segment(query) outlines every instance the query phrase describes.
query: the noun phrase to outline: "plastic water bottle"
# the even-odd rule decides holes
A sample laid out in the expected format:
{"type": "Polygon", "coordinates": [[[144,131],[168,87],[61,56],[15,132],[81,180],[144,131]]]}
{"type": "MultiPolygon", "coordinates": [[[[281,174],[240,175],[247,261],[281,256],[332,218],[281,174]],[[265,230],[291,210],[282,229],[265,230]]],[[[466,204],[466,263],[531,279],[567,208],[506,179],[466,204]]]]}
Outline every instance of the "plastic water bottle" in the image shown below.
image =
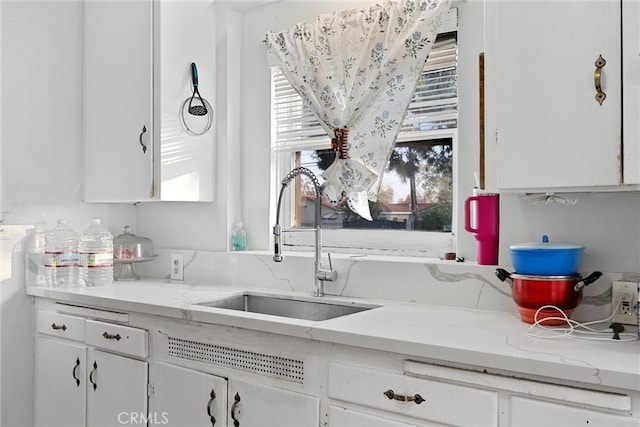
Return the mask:
{"type": "Polygon", "coordinates": [[[81,233],[78,242],[78,256],[79,280],[82,285],[90,287],[103,286],[110,285],[113,281],[113,237],[111,233],[101,226],[101,219],[94,219],[89,227],[81,233]]]}
{"type": "Polygon", "coordinates": [[[46,277],[46,283],[48,287],[63,286],[68,286],[77,284],[77,251],[78,237],[77,233],[68,226],[67,221],[63,219],[59,219],[56,226],[45,234],[44,266],[46,277]]]}
{"type": "Polygon", "coordinates": [[[242,251],[246,249],[246,233],[241,222],[238,222],[234,227],[232,234],[232,251],[242,251]]]}
{"type": "Polygon", "coordinates": [[[40,221],[34,224],[34,228],[27,230],[24,245],[24,249],[26,260],[26,286],[47,286],[47,276],[45,268],[45,248],[46,244],[45,235],[46,222],[40,221]]]}

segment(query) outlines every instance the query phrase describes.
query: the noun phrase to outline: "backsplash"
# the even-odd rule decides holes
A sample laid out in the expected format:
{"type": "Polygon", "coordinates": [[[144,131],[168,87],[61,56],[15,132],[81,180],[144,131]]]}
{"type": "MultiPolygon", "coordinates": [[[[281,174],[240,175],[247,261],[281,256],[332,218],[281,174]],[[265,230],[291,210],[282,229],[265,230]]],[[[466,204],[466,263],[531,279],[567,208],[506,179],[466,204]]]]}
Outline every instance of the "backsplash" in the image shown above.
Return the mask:
{"type": "MultiPolygon", "coordinates": [[[[326,282],[324,288],[326,295],[410,302],[474,309],[512,312],[517,317],[517,310],[512,298],[509,284],[501,281],[495,276],[494,267],[452,261],[430,260],[415,258],[402,259],[379,256],[345,255],[332,255],[333,268],[339,272],[337,282],[326,282]]],[[[282,263],[274,263],[269,252],[225,252],[157,249],[158,258],[151,262],[136,265],[136,270],[140,276],[169,279],[170,253],[184,253],[184,282],[202,285],[221,285],[240,288],[261,288],[312,294],[313,259],[311,254],[288,254],[282,263]]],[[[611,311],[611,281],[616,280],[640,281],[640,275],[604,272],[603,276],[594,283],[584,288],[582,302],[574,312],[572,318],[579,321],[588,321],[606,318],[611,311]]],[[[511,272],[511,266],[501,266],[511,272]]]]}

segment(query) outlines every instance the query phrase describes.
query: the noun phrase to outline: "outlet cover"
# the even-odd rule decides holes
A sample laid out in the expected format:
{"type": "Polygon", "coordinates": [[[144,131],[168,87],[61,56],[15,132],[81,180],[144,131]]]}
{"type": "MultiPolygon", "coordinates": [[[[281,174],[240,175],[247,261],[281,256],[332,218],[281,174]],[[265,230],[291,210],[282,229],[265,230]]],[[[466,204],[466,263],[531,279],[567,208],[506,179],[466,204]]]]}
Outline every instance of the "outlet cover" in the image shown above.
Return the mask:
{"type": "Polygon", "coordinates": [[[182,253],[171,253],[171,266],[170,264],[171,271],[171,275],[170,273],[171,280],[175,280],[184,281],[184,257],[182,253]]]}
{"type": "Polygon", "coordinates": [[[614,281],[612,283],[612,307],[613,315],[612,322],[630,325],[638,325],[638,283],[634,282],[614,281]]]}

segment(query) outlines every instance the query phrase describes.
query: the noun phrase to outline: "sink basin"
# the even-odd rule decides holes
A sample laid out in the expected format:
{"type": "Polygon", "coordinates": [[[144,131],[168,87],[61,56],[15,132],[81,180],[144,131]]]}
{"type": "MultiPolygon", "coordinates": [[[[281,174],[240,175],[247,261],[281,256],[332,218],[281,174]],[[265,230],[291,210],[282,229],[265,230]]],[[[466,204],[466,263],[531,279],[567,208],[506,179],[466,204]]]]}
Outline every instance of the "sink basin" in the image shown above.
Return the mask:
{"type": "Polygon", "coordinates": [[[375,305],[348,303],[341,303],[317,300],[310,300],[299,298],[292,298],[284,296],[279,296],[245,293],[226,298],[198,303],[194,305],[219,308],[284,317],[315,321],[327,320],[380,307],[375,305]]]}

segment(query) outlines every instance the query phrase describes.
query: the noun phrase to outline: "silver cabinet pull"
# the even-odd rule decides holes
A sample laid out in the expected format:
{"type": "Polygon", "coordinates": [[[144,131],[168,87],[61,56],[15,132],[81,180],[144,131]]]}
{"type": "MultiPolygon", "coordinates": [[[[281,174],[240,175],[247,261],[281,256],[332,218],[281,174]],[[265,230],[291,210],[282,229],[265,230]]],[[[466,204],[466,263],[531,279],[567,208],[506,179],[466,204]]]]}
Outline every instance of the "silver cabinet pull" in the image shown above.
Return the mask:
{"type": "Polygon", "coordinates": [[[602,91],[601,84],[601,73],[603,68],[606,64],[606,60],[600,54],[595,63],[596,68],[594,74],[594,83],[596,91],[595,99],[601,106],[606,97],[606,93],[602,91]]]}
{"type": "Polygon", "coordinates": [[[144,153],[146,153],[147,147],[144,143],[142,139],[143,135],[147,132],[146,126],[143,125],[142,130],[139,136],[139,142],[142,147],[143,154],[144,153]]]}
{"type": "Polygon", "coordinates": [[[426,400],[419,394],[416,394],[412,396],[408,396],[395,394],[393,390],[390,389],[383,393],[388,399],[393,400],[407,402],[413,402],[417,404],[420,404],[426,400]]]}

